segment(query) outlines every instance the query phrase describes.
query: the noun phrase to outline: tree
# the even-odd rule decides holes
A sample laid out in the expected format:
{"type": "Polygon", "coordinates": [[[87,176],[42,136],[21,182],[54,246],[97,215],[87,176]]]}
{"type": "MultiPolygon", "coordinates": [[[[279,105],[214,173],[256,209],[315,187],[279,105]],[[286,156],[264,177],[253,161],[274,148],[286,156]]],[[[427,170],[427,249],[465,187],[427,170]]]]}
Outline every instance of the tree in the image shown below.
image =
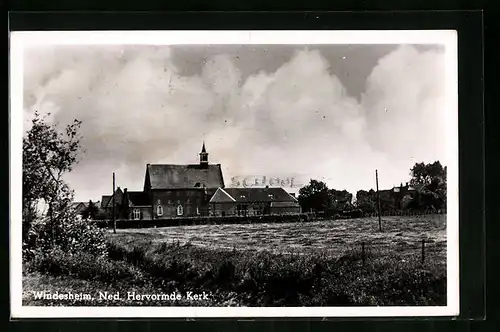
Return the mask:
{"type": "Polygon", "coordinates": [[[36,207],[41,200],[48,206],[48,216],[51,223],[56,221],[60,212],[66,210],[73,199],[73,193],[63,180],[63,175],[71,170],[77,161],[77,157],[80,147],[80,138],[78,131],[81,124],[80,120],[75,120],[61,132],[54,124],[50,125],[46,123],[46,117],[41,117],[39,113],[35,112],[31,127],[23,139],[23,212],[25,212],[23,219],[24,235],[31,228],[31,224],[36,216],[36,207]]]}
{"type": "Polygon", "coordinates": [[[348,210],[352,209],[352,203],[353,195],[346,190],[341,190],[343,191],[333,189],[329,189],[329,194],[333,202],[335,211],[339,211],[348,210]]]}
{"type": "Polygon", "coordinates": [[[417,209],[422,209],[431,208],[438,209],[446,207],[447,187],[447,166],[443,167],[438,160],[433,163],[426,164],[422,162],[415,164],[411,171],[412,178],[410,184],[414,186],[419,185],[413,195],[413,199],[412,203],[408,205],[410,208],[417,209]]]}
{"type": "Polygon", "coordinates": [[[88,206],[83,210],[82,214],[82,218],[84,219],[88,219],[95,220],[97,216],[99,211],[97,207],[92,201],[93,200],[89,200],[88,206]]]}
{"type": "Polygon", "coordinates": [[[426,164],[422,162],[420,163],[416,163],[411,170],[411,175],[412,177],[410,181],[410,185],[430,185],[432,182],[437,180],[446,182],[446,167],[443,167],[439,161],[436,161],[433,163],[426,164]]]}
{"type": "Polygon", "coordinates": [[[316,212],[321,211],[325,211],[332,203],[328,187],[324,182],[311,179],[309,184],[301,188],[299,192],[298,200],[303,210],[308,212],[312,210],[316,212]]]}
{"type": "Polygon", "coordinates": [[[79,129],[82,122],[75,120],[61,131],[56,124],[47,124],[46,117],[42,117],[36,112],[32,121],[32,125],[23,139],[23,258],[29,259],[39,253],[47,255],[53,249],[58,248],[69,254],[84,250],[90,253],[101,255],[105,254],[106,246],[103,232],[93,225],[77,220],[75,211],[69,206],[73,200],[73,191],[63,180],[63,176],[72,170],[81,149],[79,129]],[[43,216],[36,211],[36,206],[41,202],[48,206],[47,214],[43,216]]]}
{"type": "Polygon", "coordinates": [[[356,193],[356,207],[360,209],[365,213],[371,213],[376,212],[376,193],[372,188],[370,191],[360,190],[356,193]]]}

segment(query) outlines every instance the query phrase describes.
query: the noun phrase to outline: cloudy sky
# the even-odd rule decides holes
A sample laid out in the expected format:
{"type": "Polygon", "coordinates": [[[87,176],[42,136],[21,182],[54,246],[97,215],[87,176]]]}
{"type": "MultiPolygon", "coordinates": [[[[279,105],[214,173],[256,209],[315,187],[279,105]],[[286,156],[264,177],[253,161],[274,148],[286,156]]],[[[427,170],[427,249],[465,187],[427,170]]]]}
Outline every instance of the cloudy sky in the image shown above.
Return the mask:
{"type": "Polygon", "coordinates": [[[375,187],[375,169],[379,169],[379,182],[381,189],[409,181],[409,170],[415,162],[445,161],[444,49],[438,46],[390,45],[273,45],[87,46],[52,46],[31,46],[24,52],[24,100],[25,130],[29,129],[29,119],[34,110],[51,113],[50,120],[62,126],[75,118],[82,120],[83,147],[85,152],[67,180],[74,189],[77,200],[100,199],[101,195],[111,193],[112,171],[116,172],[118,186],[132,190],[142,190],[146,163],[197,163],[202,141],[206,142],[210,162],[222,164],[226,185],[230,185],[232,176],[266,176],[295,177],[295,183],[307,183],[310,178],[323,180],[332,188],[353,192],[375,187]]]}

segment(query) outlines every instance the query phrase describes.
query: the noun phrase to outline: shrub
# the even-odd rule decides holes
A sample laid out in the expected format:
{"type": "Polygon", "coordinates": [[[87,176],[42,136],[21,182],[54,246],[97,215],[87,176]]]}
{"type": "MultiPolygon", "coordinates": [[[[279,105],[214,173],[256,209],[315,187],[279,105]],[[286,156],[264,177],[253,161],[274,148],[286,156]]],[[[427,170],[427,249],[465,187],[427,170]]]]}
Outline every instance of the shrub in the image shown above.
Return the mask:
{"type": "Polygon", "coordinates": [[[36,256],[28,265],[28,270],[33,270],[58,276],[61,275],[68,275],[83,279],[92,280],[96,280],[107,283],[113,283],[117,281],[138,284],[143,284],[146,279],[143,273],[132,265],[122,261],[116,261],[110,260],[103,256],[97,257],[96,256],[85,252],[73,253],[69,253],[58,247],[54,247],[45,253],[36,256]]]}
{"type": "Polygon", "coordinates": [[[94,256],[101,257],[106,255],[106,241],[104,231],[92,223],[89,223],[83,220],[79,220],[73,213],[68,211],[53,222],[51,222],[46,218],[41,218],[33,222],[31,227],[23,244],[23,259],[28,260],[33,259],[35,255],[40,255],[48,252],[54,249],[58,248],[69,254],[84,252],[94,256]]]}

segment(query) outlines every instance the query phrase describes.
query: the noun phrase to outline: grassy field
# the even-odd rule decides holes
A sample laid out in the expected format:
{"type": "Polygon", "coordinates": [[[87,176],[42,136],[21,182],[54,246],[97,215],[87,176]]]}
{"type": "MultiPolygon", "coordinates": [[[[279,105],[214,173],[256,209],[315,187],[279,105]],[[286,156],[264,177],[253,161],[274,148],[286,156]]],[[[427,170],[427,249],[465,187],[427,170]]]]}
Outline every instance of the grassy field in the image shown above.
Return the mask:
{"type": "Polygon", "coordinates": [[[379,305],[444,305],[446,301],[446,215],[413,217],[383,217],[383,232],[378,232],[378,220],[374,218],[324,221],[302,223],[217,225],[117,230],[117,234],[108,233],[108,256],[97,259],[85,253],[70,257],[62,253],[47,256],[31,266],[23,276],[23,304],[28,305],[146,305],[165,306],[172,305],[187,306],[364,306],[379,305]],[[137,302],[122,298],[118,301],[90,301],[85,302],[33,300],[33,292],[38,290],[77,292],[95,294],[104,291],[125,293],[135,291],[142,294],[200,291],[211,293],[209,301],[137,302]],[[421,262],[421,239],[426,241],[425,263],[421,262]],[[365,243],[365,255],[361,255],[361,242],[365,243]]]}
{"type": "Polygon", "coordinates": [[[383,217],[382,222],[383,232],[378,232],[378,218],[365,218],[345,220],[323,221],[304,223],[210,225],[136,229],[124,229],[118,230],[116,235],[110,233],[110,237],[116,237],[125,242],[133,241],[143,238],[148,238],[155,242],[177,243],[184,244],[188,243],[196,246],[221,249],[252,250],[265,250],[276,253],[301,253],[320,252],[332,256],[340,256],[353,250],[358,250],[364,241],[367,250],[383,252],[395,252],[405,255],[412,255],[421,253],[421,239],[425,240],[425,250],[428,257],[444,262],[446,257],[446,215],[383,217]]]}

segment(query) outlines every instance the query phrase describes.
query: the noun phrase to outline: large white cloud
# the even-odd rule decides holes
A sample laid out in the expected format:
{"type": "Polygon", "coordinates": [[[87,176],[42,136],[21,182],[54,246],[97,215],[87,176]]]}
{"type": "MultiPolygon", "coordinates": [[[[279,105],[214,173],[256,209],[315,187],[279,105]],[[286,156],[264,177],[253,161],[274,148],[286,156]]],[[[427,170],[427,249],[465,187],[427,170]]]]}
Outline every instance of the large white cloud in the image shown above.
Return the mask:
{"type": "Polygon", "coordinates": [[[310,177],[325,179],[331,187],[351,190],[368,189],[374,186],[374,169],[378,167],[382,188],[404,182],[413,163],[419,161],[431,161],[444,158],[443,54],[433,51],[421,52],[410,46],[403,46],[382,58],[367,79],[365,92],[359,102],[348,94],[340,81],[329,68],[343,64],[328,61],[316,50],[301,50],[274,72],[260,72],[248,77],[243,77],[233,58],[222,54],[207,59],[199,75],[183,76],[174,64],[168,47],[53,48],[26,51],[24,100],[26,117],[35,109],[52,112],[54,121],[65,123],[76,117],[82,120],[83,144],[86,152],[68,180],[75,189],[78,200],[94,199],[109,192],[111,173],[116,170],[119,185],[137,190],[142,188],[145,163],[195,163],[203,139],[207,143],[211,162],[223,164],[226,182],[234,175],[298,175],[297,182],[306,182],[310,177]]]}

